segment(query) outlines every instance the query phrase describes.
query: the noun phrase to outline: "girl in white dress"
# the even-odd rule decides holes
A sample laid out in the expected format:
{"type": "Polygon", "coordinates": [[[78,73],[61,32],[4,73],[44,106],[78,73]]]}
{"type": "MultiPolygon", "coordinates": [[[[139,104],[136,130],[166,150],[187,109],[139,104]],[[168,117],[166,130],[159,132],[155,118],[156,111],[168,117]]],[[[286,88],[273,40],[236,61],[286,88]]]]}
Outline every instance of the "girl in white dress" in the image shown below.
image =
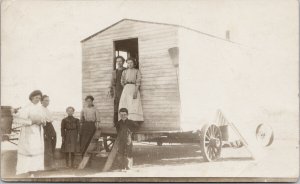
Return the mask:
{"type": "MultiPolygon", "coordinates": [[[[144,121],[143,114],[143,112],[141,100],[139,89],[140,89],[141,81],[141,73],[139,69],[133,68],[136,66],[135,61],[133,58],[128,58],[126,62],[127,62],[127,64],[128,68],[122,72],[121,83],[124,86],[119,105],[119,109],[124,108],[128,109],[128,119],[135,121],[140,122],[144,121]]],[[[120,121],[120,116],[119,119],[120,121]]]]}
{"type": "Polygon", "coordinates": [[[24,107],[20,109],[18,113],[14,115],[14,119],[13,122],[22,125],[18,144],[17,163],[16,173],[17,175],[21,174],[30,173],[31,171],[35,171],[44,170],[44,141],[43,126],[46,123],[43,110],[41,104],[39,103],[41,99],[42,95],[41,91],[35,90],[30,94],[29,98],[31,102],[24,107]]]}

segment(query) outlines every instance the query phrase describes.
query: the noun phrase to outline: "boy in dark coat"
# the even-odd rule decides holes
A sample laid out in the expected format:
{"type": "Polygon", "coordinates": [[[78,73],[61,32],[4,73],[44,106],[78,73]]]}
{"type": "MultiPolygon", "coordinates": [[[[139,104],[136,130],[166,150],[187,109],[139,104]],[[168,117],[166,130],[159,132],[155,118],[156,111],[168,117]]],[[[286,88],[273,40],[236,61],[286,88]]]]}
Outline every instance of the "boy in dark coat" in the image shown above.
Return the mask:
{"type": "Polygon", "coordinates": [[[65,152],[66,154],[66,166],[70,168],[69,161],[71,155],[71,166],[73,169],[74,165],[74,161],[76,149],[76,145],[79,141],[79,134],[80,126],[79,119],[73,117],[73,116],[75,109],[72,107],[68,107],[66,110],[68,117],[64,118],[61,123],[61,133],[63,145],[62,148],[62,152],[65,152]]]}
{"type": "Polygon", "coordinates": [[[133,163],[132,156],[132,146],[133,148],[132,139],[132,134],[139,126],[139,124],[133,121],[128,119],[128,110],[125,108],[121,108],[119,112],[120,114],[121,120],[120,120],[116,123],[116,127],[119,141],[118,148],[118,153],[117,158],[120,169],[125,170],[129,169],[131,168],[133,163]]]}

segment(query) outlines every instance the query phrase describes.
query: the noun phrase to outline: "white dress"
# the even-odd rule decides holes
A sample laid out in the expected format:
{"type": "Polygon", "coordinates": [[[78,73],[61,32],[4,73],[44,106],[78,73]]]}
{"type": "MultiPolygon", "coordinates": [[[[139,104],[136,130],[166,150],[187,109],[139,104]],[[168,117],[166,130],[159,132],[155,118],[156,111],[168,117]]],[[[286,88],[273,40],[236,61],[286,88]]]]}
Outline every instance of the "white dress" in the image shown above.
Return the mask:
{"type": "MultiPolygon", "coordinates": [[[[128,119],[135,121],[144,121],[142,105],[141,98],[139,90],[138,89],[137,98],[133,100],[133,95],[135,91],[136,87],[141,85],[141,81],[142,77],[140,72],[139,70],[134,68],[130,69],[129,68],[125,70],[124,70],[122,74],[121,80],[121,84],[124,86],[122,94],[120,99],[119,106],[119,110],[122,108],[127,108],[128,112],[128,119]]],[[[120,115],[119,117],[119,121],[121,119],[120,115]]]]}
{"type": "Polygon", "coordinates": [[[16,174],[20,174],[25,173],[32,171],[44,170],[44,142],[43,129],[42,125],[32,124],[32,120],[40,120],[45,119],[45,114],[40,104],[36,104],[30,103],[30,104],[20,109],[18,113],[14,117],[13,122],[22,125],[19,139],[18,146],[17,163],[16,174]]]}

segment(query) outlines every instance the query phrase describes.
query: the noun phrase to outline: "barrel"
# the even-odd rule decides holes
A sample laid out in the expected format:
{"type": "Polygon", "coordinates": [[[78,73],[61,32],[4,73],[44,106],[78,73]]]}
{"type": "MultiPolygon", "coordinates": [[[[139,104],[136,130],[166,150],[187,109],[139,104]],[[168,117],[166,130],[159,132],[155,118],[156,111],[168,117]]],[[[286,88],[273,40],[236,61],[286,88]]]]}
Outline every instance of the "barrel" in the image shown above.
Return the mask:
{"type": "Polygon", "coordinates": [[[228,125],[223,125],[219,127],[222,135],[222,140],[224,141],[228,141],[229,139],[228,125]]]}
{"type": "Polygon", "coordinates": [[[12,107],[10,106],[1,106],[1,112],[0,110],[1,118],[0,129],[0,133],[1,135],[6,134],[10,134],[11,132],[13,119],[12,112],[12,107]]]}

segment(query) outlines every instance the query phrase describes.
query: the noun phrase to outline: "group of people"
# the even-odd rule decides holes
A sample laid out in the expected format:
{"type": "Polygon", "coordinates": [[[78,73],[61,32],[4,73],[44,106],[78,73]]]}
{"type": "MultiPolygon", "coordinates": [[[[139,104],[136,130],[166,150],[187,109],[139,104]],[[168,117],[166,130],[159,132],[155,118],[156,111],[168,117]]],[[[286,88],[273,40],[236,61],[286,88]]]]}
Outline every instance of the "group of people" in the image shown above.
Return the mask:
{"type": "MultiPolygon", "coordinates": [[[[22,174],[27,174],[34,175],[34,171],[49,170],[54,169],[53,165],[54,161],[54,156],[56,145],[56,133],[52,124],[53,120],[51,113],[47,108],[49,104],[49,96],[45,95],[39,90],[35,90],[29,96],[30,103],[16,112],[14,116],[14,122],[20,124],[21,128],[18,146],[17,165],[17,175],[22,174]]],[[[121,169],[130,169],[132,165],[132,133],[139,127],[140,123],[144,121],[140,95],[141,75],[140,71],[136,67],[136,61],[132,58],[127,59],[127,68],[123,67],[125,60],[122,56],[115,57],[117,68],[113,72],[109,93],[110,97],[114,98],[114,118],[113,122],[117,132],[117,139],[119,139],[117,160],[121,169]]],[[[88,146],[89,142],[93,136],[97,128],[101,128],[100,114],[93,103],[95,97],[88,95],[85,99],[86,105],[81,112],[80,119],[73,117],[75,110],[72,106],[66,108],[67,117],[62,120],[61,125],[61,130],[62,142],[61,151],[65,153],[66,163],[67,167],[74,167],[75,152],[81,152],[83,155],[88,146]]]]}

